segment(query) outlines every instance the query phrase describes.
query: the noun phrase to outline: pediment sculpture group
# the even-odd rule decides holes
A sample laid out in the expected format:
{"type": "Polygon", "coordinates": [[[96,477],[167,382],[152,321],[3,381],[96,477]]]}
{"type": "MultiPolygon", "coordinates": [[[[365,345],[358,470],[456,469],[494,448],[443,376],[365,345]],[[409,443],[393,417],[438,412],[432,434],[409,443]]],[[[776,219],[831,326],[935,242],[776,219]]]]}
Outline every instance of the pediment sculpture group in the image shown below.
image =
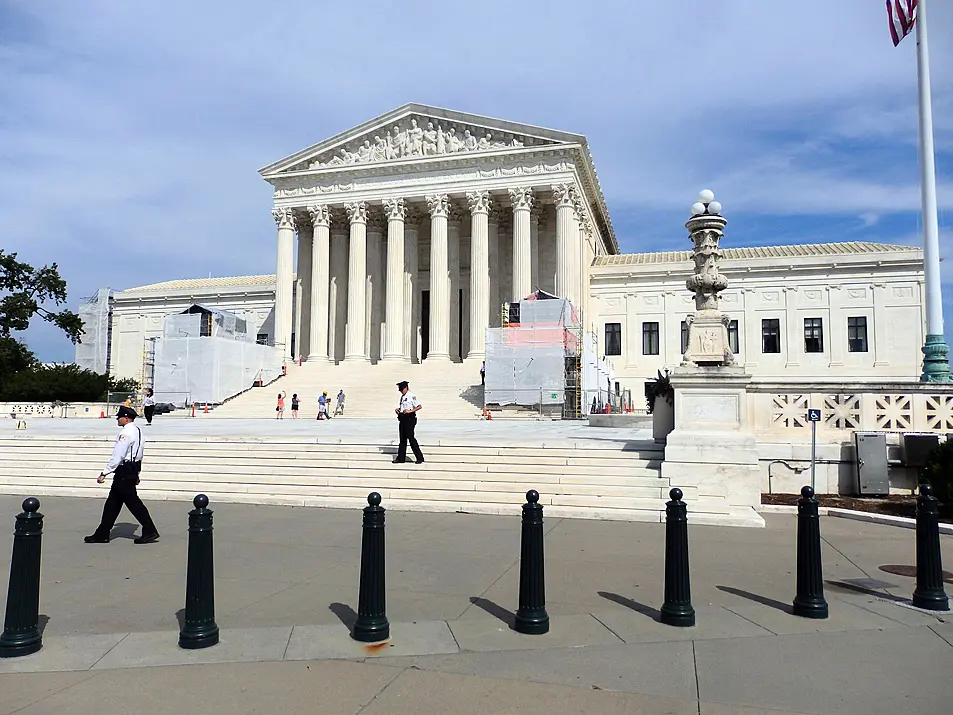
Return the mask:
{"type": "Polygon", "coordinates": [[[397,125],[387,130],[384,137],[377,135],[372,140],[365,140],[353,152],[343,147],[327,162],[315,161],[310,164],[311,168],[373,162],[412,157],[440,155],[476,151],[483,151],[511,147],[518,148],[525,145],[515,136],[509,143],[493,139],[492,134],[488,133],[478,139],[468,128],[459,136],[454,126],[446,130],[441,125],[428,121],[425,129],[421,127],[416,119],[411,119],[409,125],[404,129],[397,125]]]}

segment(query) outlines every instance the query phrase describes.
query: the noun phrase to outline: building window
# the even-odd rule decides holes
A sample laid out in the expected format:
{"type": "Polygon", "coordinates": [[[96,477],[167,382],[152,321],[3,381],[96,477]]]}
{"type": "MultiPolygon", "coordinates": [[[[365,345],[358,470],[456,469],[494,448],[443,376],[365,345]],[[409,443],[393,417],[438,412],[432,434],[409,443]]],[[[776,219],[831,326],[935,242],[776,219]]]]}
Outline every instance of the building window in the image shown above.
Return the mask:
{"type": "Polygon", "coordinates": [[[781,353],[780,340],[780,319],[762,319],[762,352],[767,354],[770,353],[781,353]]]}
{"type": "Polygon", "coordinates": [[[622,353],[621,328],[621,323],[605,323],[605,356],[620,356],[622,353]]]}
{"type": "Polygon", "coordinates": [[[267,345],[268,338],[268,334],[260,333],[256,335],[256,343],[260,345],[267,345]]]}
{"type": "Polygon", "coordinates": [[[643,355],[659,355],[659,322],[643,322],[642,327],[643,351],[643,355]]]}
{"type": "Polygon", "coordinates": [[[681,354],[685,354],[688,349],[689,333],[689,329],[687,321],[681,321],[681,326],[680,330],[681,342],[680,341],[681,349],[681,354]]]}
{"type": "Polygon", "coordinates": [[[739,337],[739,320],[730,320],[728,326],[728,336],[729,348],[733,354],[739,354],[740,350],[739,337]]]}
{"type": "Polygon", "coordinates": [[[823,339],[822,318],[804,318],[804,347],[805,353],[823,353],[823,339]]]}
{"type": "Polygon", "coordinates": [[[848,346],[849,352],[868,352],[867,324],[867,317],[848,317],[848,346]]]}

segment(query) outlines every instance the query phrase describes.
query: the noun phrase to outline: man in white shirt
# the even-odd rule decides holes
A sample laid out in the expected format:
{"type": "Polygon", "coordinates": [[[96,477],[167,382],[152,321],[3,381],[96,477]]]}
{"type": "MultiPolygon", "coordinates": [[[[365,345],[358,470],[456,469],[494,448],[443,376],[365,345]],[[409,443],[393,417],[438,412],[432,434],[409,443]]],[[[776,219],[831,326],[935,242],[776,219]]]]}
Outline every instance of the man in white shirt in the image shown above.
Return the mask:
{"type": "Polygon", "coordinates": [[[424,463],[424,458],[415,436],[415,428],[417,420],[416,414],[422,407],[415,395],[409,391],[408,381],[402,381],[396,384],[401,394],[398,406],[395,410],[399,423],[399,445],[397,455],[393,462],[402,463],[407,461],[406,456],[408,440],[418,465],[424,463]]]}
{"type": "Polygon", "coordinates": [[[116,441],[111,457],[106,466],[97,479],[97,483],[103,484],[107,475],[113,474],[113,480],[108,497],[104,506],[101,523],[94,533],[83,540],[87,543],[109,543],[112,528],[124,504],[142,526],[142,535],[133,541],[137,544],[145,544],[157,541],[159,534],[148,510],[137,494],[136,486],[139,482],[144,442],[141,431],[134,423],[137,415],[131,407],[121,406],[117,414],[117,422],[121,429],[116,441]]]}

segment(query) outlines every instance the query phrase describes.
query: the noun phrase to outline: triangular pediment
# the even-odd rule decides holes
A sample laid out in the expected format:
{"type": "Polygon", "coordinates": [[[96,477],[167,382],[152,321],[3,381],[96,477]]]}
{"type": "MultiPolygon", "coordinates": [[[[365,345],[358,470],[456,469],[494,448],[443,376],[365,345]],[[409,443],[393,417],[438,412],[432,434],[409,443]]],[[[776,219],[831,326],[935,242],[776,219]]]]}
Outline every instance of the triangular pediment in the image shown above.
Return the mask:
{"type": "Polygon", "coordinates": [[[266,177],[296,172],[436,158],[567,144],[584,144],[585,138],[579,135],[418,104],[408,104],[266,167],[259,172],[266,177]]]}

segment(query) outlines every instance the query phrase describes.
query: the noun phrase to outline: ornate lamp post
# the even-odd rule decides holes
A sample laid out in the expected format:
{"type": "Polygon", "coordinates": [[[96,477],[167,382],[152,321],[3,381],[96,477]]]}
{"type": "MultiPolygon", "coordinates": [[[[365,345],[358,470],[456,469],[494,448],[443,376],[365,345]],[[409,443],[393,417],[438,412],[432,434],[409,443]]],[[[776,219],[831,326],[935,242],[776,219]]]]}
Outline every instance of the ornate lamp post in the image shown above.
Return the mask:
{"type": "Polygon", "coordinates": [[[719,245],[727,221],[721,214],[722,205],[715,200],[714,193],[707,189],[700,192],[698,199],[691,207],[692,217],[685,223],[693,243],[692,258],[695,264],[694,273],[686,282],[686,287],[694,293],[696,312],[687,316],[688,340],[682,364],[710,367],[734,365],[734,357],[730,348],[727,328],[729,320],[719,309],[719,293],[728,287],[728,280],[718,272],[721,253],[719,245]]]}

